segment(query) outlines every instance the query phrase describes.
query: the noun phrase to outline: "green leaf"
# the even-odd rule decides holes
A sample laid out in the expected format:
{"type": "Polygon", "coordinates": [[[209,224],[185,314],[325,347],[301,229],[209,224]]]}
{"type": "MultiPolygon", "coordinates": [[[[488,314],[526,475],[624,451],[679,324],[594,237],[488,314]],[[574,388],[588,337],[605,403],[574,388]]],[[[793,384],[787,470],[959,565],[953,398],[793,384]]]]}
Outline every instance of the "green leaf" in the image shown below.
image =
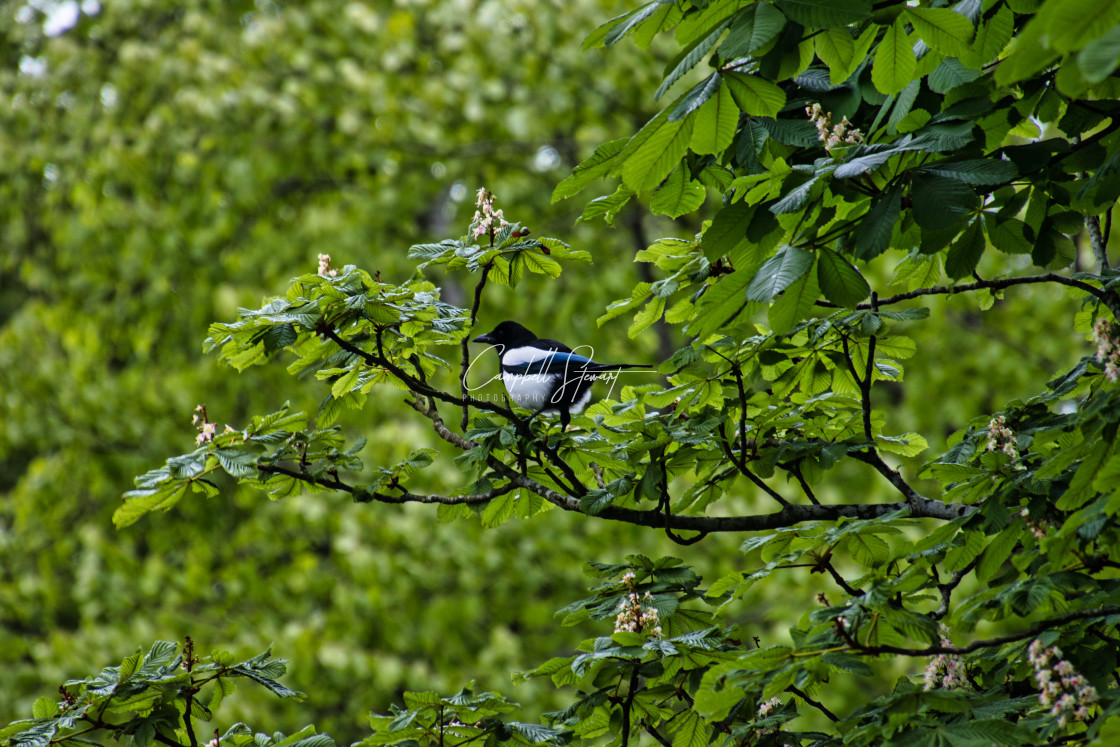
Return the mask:
{"type": "Polygon", "coordinates": [[[36,699],[32,706],[32,715],[34,719],[48,719],[57,716],[59,712],[59,706],[56,700],[49,697],[44,696],[36,699]]]}
{"type": "Polygon", "coordinates": [[[703,720],[699,714],[691,710],[685,710],[680,717],[674,719],[674,728],[675,732],[671,747],[705,747],[709,744],[713,727],[710,723],[703,720]]]}
{"type": "Polygon", "coordinates": [[[871,17],[871,0],[774,0],[775,5],[790,19],[810,29],[840,27],[859,22],[871,17]]]}
{"type": "Polygon", "coordinates": [[[823,248],[818,251],[817,273],[821,291],[829,301],[846,307],[853,307],[870,294],[870,286],[856,268],[831,249],[823,248]]]}
{"type": "Polygon", "coordinates": [[[893,156],[898,153],[890,150],[881,150],[873,153],[868,153],[850,159],[841,164],[833,173],[834,178],[852,178],[867,173],[871,173],[887,162],[893,156]]]}
{"type": "Polygon", "coordinates": [[[961,61],[969,67],[978,70],[998,56],[1008,44],[1012,37],[1014,29],[1014,13],[1005,5],[1001,5],[995,14],[979,26],[970,51],[961,56],[961,61]]]}
{"type": "Polygon", "coordinates": [[[796,247],[786,246],[765,262],[754,276],[746,290],[746,297],[748,301],[768,302],[792,283],[806,274],[814,263],[814,255],[796,247]]]}
{"type": "Polygon", "coordinates": [[[747,229],[756,209],[742,202],[738,202],[726,206],[715,215],[702,237],[702,245],[705,256],[711,261],[728,254],[746,239],[747,229]]]}
{"type": "Polygon", "coordinates": [[[806,206],[812,196],[813,187],[818,183],[818,177],[814,176],[792,189],[779,200],[769,207],[773,214],[778,215],[798,212],[806,206]]]}
{"type": "Polygon", "coordinates": [[[718,53],[725,59],[733,59],[749,55],[763,47],[779,35],[786,22],[785,16],[771,3],[757,3],[741,11],[736,17],[729,30],[727,38],[720,46],[718,53]]]}
{"type": "Polygon", "coordinates": [[[992,538],[984,550],[976,570],[977,580],[984,584],[994,578],[1004,563],[1010,556],[1022,532],[1022,523],[1013,523],[992,538]]]}
{"type": "Polygon", "coordinates": [[[914,77],[917,65],[917,60],[901,19],[888,28],[876,50],[872,71],[872,84],[883,94],[897,94],[902,92],[914,77]]]}
{"type": "Polygon", "coordinates": [[[986,245],[980,221],[973,221],[957,239],[951,244],[946,258],[945,269],[948,276],[956,280],[970,276],[978,264],[986,245]]]}
{"type": "Polygon", "coordinates": [[[645,5],[614,18],[600,26],[585,38],[582,47],[584,51],[613,45],[623,38],[628,33],[650,17],[658,8],[660,4],[656,0],[645,5]]]}
{"type": "Polygon", "coordinates": [[[683,15],[682,11],[677,3],[663,1],[657,4],[657,8],[645,19],[635,27],[633,34],[633,42],[641,49],[647,49],[656,35],[677,25],[680,21],[683,15]]]}
{"type": "Polygon", "coordinates": [[[351,365],[348,371],[333,382],[332,386],[331,393],[336,399],[340,399],[355,387],[361,370],[361,365],[357,363],[351,365]]]}
{"type": "Polygon", "coordinates": [[[889,246],[894,226],[898,220],[901,212],[901,187],[897,184],[877,199],[859,224],[854,235],[856,259],[869,260],[885,251],[889,246]]]}
{"type": "Polygon", "coordinates": [[[1099,83],[1109,77],[1120,64],[1120,26],[1115,26],[1102,36],[1087,44],[1079,54],[1077,59],[1078,67],[1083,77],[1091,83],[1099,83]]]}
{"type": "Polygon", "coordinates": [[[125,683],[129,680],[136,671],[142,660],[142,652],[138,652],[124,659],[119,668],[117,681],[118,685],[125,683]]]}
{"type": "Polygon", "coordinates": [[[624,184],[635,192],[643,192],[654,188],[678,166],[687,149],[692,134],[693,118],[688,118],[675,122],[668,122],[668,111],[663,111],[632,137],[620,157],[624,160],[621,174],[624,184]]]}
{"type": "MultiPolygon", "coordinates": [[[[967,67],[956,58],[951,57],[944,60],[937,67],[927,78],[927,83],[930,89],[936,93],[946,94],[958,87],[976,80],[980,77],[981,72],[967,67]]],[[[918,109],[910,114],[919,114],[925,110],[918,109]]],[[[911,131],[919,127],[915,126],[906,131],[911,131]]],[[[920,124],[925,124],[928,118],[920,124]]]]}
{"type": "Polygon", "coordinates": [[[1009,254],[1031,254],[1033,244],[1026,234],[1029,229],[1023,221],[1016,219],[1011,219],[1000,221],[993,215],[987,213],[983,214],[983,222],[988,234],[989,240],[996,249],[1009,254]]]}
{"type": "Polygon", "coordinates": [[[918,174],[913,178],[911,195],[912,201],[912,213],[915,221],[921,228],[929,230],[945,230],[961,223],[979,206],[979,198],[972,188],[961,181],[944,177],[918,174]]]}
{"type": "Polygon", "coordinates": [[[829,28],[818,34],[814,41],[814,48],[817,56],[828,66],[830,73],[830,84],[839,85],[849,78],[856,63],[855,50],[855,43],[846,27],[829,28]]]}
{"type": "Polygon", "coordinates": [[[742,111],[753,116],[776,117],[786,103],[786,93],[772,82],[760,77],[734,72],[723,72],[722,76],[735,101],[742,111]]]}
{"type": "Polygon", "coordinates": [[[946,743],[950,745],[964,744],[1005,745],[1009,746],[1039,744],[1039,737],[1031,728],[1002,719],[993,718],[954,724],[943,724],[938,727],[942,732],[946,743]]]}
{"type": "Polygon", "coordinates": [[[727,149],[733,142],[739,118],[739,110],[732,95],[726,86],[720,85],[721,78],[713,75],[718,91],[702,105],[694,117],[695,121],[690,146],[692,151],[698,154],[718,154],[727,149]]]}
{"type": "Polygon", "coordinates": [[[928,449],[928,443],[924,437],[915,433],[910,433],[899,437],[881,436],[876,436],[877,445],[881,450],[897,454],[906,457],[913,457],[928,449]]]}
{"type": "Polygon", "coordinates": [[[660,86],[654,94],[654,99],[659,99],[682,77],[705,58],[721,37],[725,27],[725,23],[719,23],[713,31],[684,50],[670,63],[671,68],[660,86]]]}
{"type": "Polygon", "coordinates": [[[146,514],[157,509],[168,510],[181,500],[186,490],[188,483],[184,482],[175,482],[156,489],[151,489],[130,491],[124,494],[124,503],[115,510],[112,517],[114,525],[119,529],[130,525],[146,514]]]}
{"type": "Polygon", "coordinates": [[[633,322],[628,329],[628,335],[632,340],[642,331],[646,329],[659,319],[664,312],[666,304],[666,298],[663,296],[655,296],[636,314],[633,322]]]}
{"type": "Polygon", "coordinates": [[[961,161],[942,161],[922,167],[921,171],[958,180],[969,184],[980,185],[993,185],[1011,181],[1018,176],[1018,169],[1009,161],[990,159],[974,159],[961,161]]]}
{"type": "Polygon", "coordinates": [[[501,525],[513,517],[515,506],[515,498],[513,493],[506,493],[490,500],[483,509],[480,519],[483,527],[492,528],[501,525]]]}
{"type": "Polygon", "coordinates": [[[967,52],[974,33],[973,24],[961,14],[946,8],[907,7],[903,13],[909,19],[917,35],[931,48],[947,56],[959,56],[967,52]]]}
{"type": "Polygon", "coordinates": [[[768,310],[768,321],[775,334],[788,334],[798,322],[810,315],[812,308],[820,293],[817,280],[815,267],[811,269],[789,284],[768,310]]]}
{"type": "Polygon", "coordinates": [[[636,194],[621,183],[614,193],[594,198],[586,204],[577,223],[591,221],[600,216],[609,225],[613,225],[614,219],[617,215],[636,194]]]}
{"type": "Polygon", "coordinates": [[[679,99],[677,104],[671,111],[668,118],[670,122],[679,121],[704,105],[714,96],[721,87],[721,80],[719,74],[713,73],[703,81],[697,84],[679,99]]]}
{"type": "Polygon", "coordinates": [[[684,214],[693,212],[702,205],[706,196],[706,190],[702,185],[688,178],[686,166],[682,163],[653,194],[649,205],[651,212],[676,218],[684,214]]]}
{"type": "Polygon", "coordinates": [[[524,250],[517,255],[524,261],[526,269],[533,273],[547,275],[548,277],[555,278],[559,277],[562,272],[562,267],[559,262],[546,255],[541,250],[524,250]]]}
{"type": "Polygon", "coordinates": [[[619,156],[628,141],[627,137],[605,142],[597,148],[593,154],[574,168],[571,174],[557,185],[552,194],[552,203],[577,194],[597,179],[611,175],[621,162],[619,156]]]}
{"type": "Polygon", "coordinates": [[[876,567],[886,562],[890,554],[890,548],[886,541],[875,535],[867,533],[868,534],[849,534],[845,539],[845,546],[857,562],[865,566],[876,567]]]}
{"type": "Polygon", "coordinates": [[[1061,55],[1081,49],[1120,22],[1120,4],[1110,0],[1048,0],[1017,36],[1013,49],[995,71],[996,84],[1007,85],[1025,79],[1048,65],[1061,55]]]}
{"type": "Polygon", "coordinates": [[[1031,23],[1039,23],[1042,27],[1044,38],[1050,48],[1060,53],[1066,53],[1085,47],[1087,43],[1101,35],[1103,29],[1110,29],[1120,23],[1120,5],[1113,0],[1051,0],[1045,3],[1031,23]]]}

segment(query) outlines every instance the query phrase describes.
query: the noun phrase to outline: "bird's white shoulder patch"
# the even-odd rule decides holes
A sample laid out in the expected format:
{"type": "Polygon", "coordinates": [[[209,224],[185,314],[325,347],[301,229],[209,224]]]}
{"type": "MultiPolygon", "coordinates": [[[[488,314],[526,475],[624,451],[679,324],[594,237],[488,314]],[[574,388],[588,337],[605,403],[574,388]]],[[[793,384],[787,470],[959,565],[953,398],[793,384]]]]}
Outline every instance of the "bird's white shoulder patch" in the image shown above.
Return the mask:
{"type": "Polygon", "coordinates": [[[544,350],[538,348],[526,346],[508,349],[501,355],[501,364],[508,366],[514,366],[537,362],[549,358],[555,351],[544,350]]]}

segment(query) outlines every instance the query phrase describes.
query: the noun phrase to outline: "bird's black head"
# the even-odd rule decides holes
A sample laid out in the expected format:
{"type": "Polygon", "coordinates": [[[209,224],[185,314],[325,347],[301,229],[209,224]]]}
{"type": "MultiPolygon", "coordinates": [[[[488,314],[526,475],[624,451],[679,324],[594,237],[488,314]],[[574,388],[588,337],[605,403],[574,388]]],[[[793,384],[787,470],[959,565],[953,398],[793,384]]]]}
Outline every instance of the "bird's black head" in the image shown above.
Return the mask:
{"type": "Polygon", "coordinates": [[[490,332],[476,337],[471,341],[488,344],[505,346],[506,349],[519,347],[532,342],[537,339],[535,334],[517,322],[507,320],[500,323],[490,332]]]}

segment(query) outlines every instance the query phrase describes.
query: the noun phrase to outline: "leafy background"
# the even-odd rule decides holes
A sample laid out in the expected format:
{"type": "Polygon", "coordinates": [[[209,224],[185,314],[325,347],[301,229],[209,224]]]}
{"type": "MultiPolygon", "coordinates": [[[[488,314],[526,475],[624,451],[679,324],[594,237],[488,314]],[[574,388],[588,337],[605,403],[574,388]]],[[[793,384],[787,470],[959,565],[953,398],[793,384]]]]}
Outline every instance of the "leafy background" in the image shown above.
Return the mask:
{"type": "MultiPolygon", "coordinates": [[[[613,226],[581,221],[576,200],[551,204],[549,190],[600,143],[636,131],[666,103],[652,97],[676,50],[654,39],[651,50],[580,51],[584,36],[620,9],[608,2],[459,2],[370,5],[186,2],[169,11],[160,3],[122,0],[85,5],[74,27],[48,35],[44,27],[59,11],[48,4],[2,6],[0,149],[0,507],[0,722],[27,715],[35,698],[53,693],[60,682],[132,653],[141,640],[193,638],[201,649],[227,648],[247,657],[270,645],[293,662],[286,683],[316,695],[305,705],[248,695],[231,700],[229,716],[296,729],[309,721],[346,743],[366,732],[366,712],[383,712],[404,688],[453,691],[467,681],[507,692],[509,673],[569,650],[596,628],[562,631],[552,612],[582,594],[583,562],[670,551],[653,533],[557,513],[488,530],[473,522],[437,523],[431,510],[354,504],[340,497],[296,497],[272,503],[234,488],[117,531],[109,520],[133,477],[192,445],[190,413],[202,401],[214,420],[235,425],[288,399],[296,409],[314,409],[327,390],[310,378],[294,389],[281,367],[257,369],[244,380],[199,351],[208,326],[283,290],[289,277],[311,271],[320,251],[403,282],[412,271],[406,247],[460,233],[472,214],[474,189],[487,185],[510,217],[592,253],[594,263],[553,282],[531,277],[516,291],[493,289],[480,316],[482,326],[513,316],[545,334],[592,343],[604,359],[658,360],[683,340],[662,324],[628,340],[625,317],[596,328],[601,311],[652,274],[632,256],[659,235],[692,236],[708,214],[650,219],[640,204],[622,208],[613,226]]],[[[905,385],[875,392],[897,431],[918,430],[940,451],[948,434],[1008,399],[1037,391],[1041,382],[1088,351],[1082,334],[1073,331],[1074,303],[1039,287],[1010,294],[990,311],[965,296],[933,302],[931,319],[909,330],[919,341],[905,385]]],[[[427,438],[418,427],[393,418],[400,396],[382,391],[366,414],[343,413],[345,430],[366,436],[369,463],[394,463],[427,438]]],[[[730,614],[753,634],[774,641],[825,582],[805,570],[776,597],[755,586],[730,614]]],[[[698,546],[672,549],[711,581],[743,565],[732,539],[710,538],[698,546]]],[[[552,688],[532,681],[518,685],[517,696],[537,712],[557,704],[552,688]]],[[[845,471],[830,490],[883,501],[882,490],[845,471]]],[[[451,301],[464,302],[470,286],[454,274],[433,277],[451,301]]],[[[866,273],[876,288],[886,283],[893,268],[877,266],[866,273]]],[[[1000,269],[1018,260],[989,254],[982,261],[1000,269]]],[[[695,70],[682,78],[682,88],[703,79],[695,70]]]]}

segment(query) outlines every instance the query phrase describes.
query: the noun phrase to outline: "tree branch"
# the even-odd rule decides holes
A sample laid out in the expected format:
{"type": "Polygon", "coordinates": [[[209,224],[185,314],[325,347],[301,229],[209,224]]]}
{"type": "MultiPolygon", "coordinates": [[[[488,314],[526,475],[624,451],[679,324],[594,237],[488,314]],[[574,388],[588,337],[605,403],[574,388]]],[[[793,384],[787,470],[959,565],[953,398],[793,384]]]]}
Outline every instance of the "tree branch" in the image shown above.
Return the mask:
{"type": "Polygon", "coordinates": [[[864,592],[851,586],[838,572],[829,560],[825,560],[821,566],[826,570],[840,588],[851,597],[859,597],[864,595],[864,592]]]}
{"type": "Polygon", "coordinates": [[[996,647],[1004,644],[1032,638],[1045,631],[1072,621],[1097,618],[1120,614],[1120,604],[1093,609],[1080,610],[1052,619],[1041,621],[1025,631],[989,639],[980,640],[962,647],[932,645],[924,649],[910,649],[888,645],[866,646],[853,640],[848,642],[862,653],[873,655],[887,653],[900,655],[925,657],[940,654],[951,654],[964,655],[981,649],[996,647]]]}
{"type": "MultiPolygon", "coordinates": [[[[735,457],[733,450],[721,428],[719,430],[721,445],[729,461],[737,468],[739,472],[767,494],[782,506],[791,506],[790,502],[785,499],[756,475],[747,467],[745,462],[735,457]]],[[[740,453],[741,458],[743,450],[741,446],[740,453]]]]}
{"type": "Polygon", "coordinates": [[[456,505],[465,504],[470,505],[484,503],[496,497],[512,491],[517,486],[509,485],[481,494],[458,496],[428,495],[414,494],[402,489],[400,495],[390,495],[380,492],[363,490],[360,486],[350,485],[336,479],[331,479],[315,476],[309,473],[286,468],[278,465],[258,464],[257,469],[263,472],[283,475],[309,483],[352,494],[357,502],[378,502],[392,504],[414,503],[456,505]]]}
{"type": "Polygon", "coordinates": [[[839,718],[820,702],[815,700],[795,686],[792,685],[787,688],[787,691],[792,693],[803,700],[803,701],[817,709],[833,722],[838,722],[839,718]]]}
{"type": "Polygon", "coordinates": [[[950,579],[947,583],[937,585],[942,597],[941,603],[937,609],[928,616],[935,620],[940,620],[948,613],[951,600],[951,594],[967,575],[972,572],[979,562],[981,556],[977,556],[964,567],[951,575],[950,579]]]}
{"type": "Polygon", "coordinates": [[[906,498],[906,502],[913,515],[925,515],[929,504],[934,504],[942,506],[954,505],[959,506],[960,510],[953,518],[966,515],[976,508],[962,504],[948,504],[924,497],[911,487],[896,469],[889,467],[876,450],[870,449],[866,452],[850,451],[849,455],[872,466],[890,482],[906,498]]]}
{"type": "MultiPolygon", "coordinates": [[[[744,474],[784,506],[772,514],[729,516],[666,515],[660,508],[646,510],[609,506],[597,514],[601,518],[663,530],[700,532],[698,533],[761,531],[792,526],[809,521],[834,521],[842,517],[866,519],[880,518],[905,508],[911,517],[950,520],[969,514],[975,508],[964,504],[947,503],[923,497],[912,488],[874,452],[870,454],[852,451],[850,455],[875,467],[906,497],[906,503],[810,505],[791,505],[747,469],[744,474]]],[[[415,502],[453,505],[485,502],[515,487],[530,491],[566,511],[584,513],[578,497],[587,491],[569,465],[546,442],[535,440],[537,445],[571,482],[577,495],[566,495],[536,481],[492,456],[487,459],[487,465],[499,476],[509,481],[509,485],[484,494],[459,496],[419,495],[402,490],[400,496],[366,491],[332,477],[316,476],[274,465],[260,465],[262,471],[281,474],[332,489],[367,496],[368,500],[394,504],[415,502]]],[[[479,445],[450,430],[436,410],[436,399],[458,405],[465,403],[505,416],[522,429],[526,425],[510,410],[486,401],[457,397],[435,389],[405,372],[390,362],[354,346],[331,329],[322,334],[370,364],[384,367],[416,393],[418,399],[405,401],[431,421],[436,432],[442,439],[462,450],[475,449],[479,445]],[[427,399],[427,406],[421,404],[420,397],[427,399]]]]}
{"type": "Polygon", "coordinates": [[[1101,230],[1100,221],[1098,216],[1089,216],[1086,222],[1092,250],[1100,266],[1100,271],[1103,272],[1109,270],[1110,266],[1107,254],[1107,244],[1101,230]]]}
{"type": "MultiPolygon", "coordinates": [[[[948,286],[938,286],[920,289],[876,300],[879,306],[889,305],[928,295],[948,295],[984,289],[999,290],[1018,285],[1052,282],[1080,289],[1088,293],[1104,303],[1109,303],[1107,292],[1086,282],[1054,273],[1047,273],[1038,275],[1002,278],[991,280],[979,280],[975,282],[948,286]]],[[[819,299],[816,305],[828,308],[843,308],[839,305],[819,299]]],[[[873,309],[872,303],[860,303],[855,308],[862,309],[873,309]]],[[[1114,309],[1115,314],[1120,309],[1114,309]]]]}

